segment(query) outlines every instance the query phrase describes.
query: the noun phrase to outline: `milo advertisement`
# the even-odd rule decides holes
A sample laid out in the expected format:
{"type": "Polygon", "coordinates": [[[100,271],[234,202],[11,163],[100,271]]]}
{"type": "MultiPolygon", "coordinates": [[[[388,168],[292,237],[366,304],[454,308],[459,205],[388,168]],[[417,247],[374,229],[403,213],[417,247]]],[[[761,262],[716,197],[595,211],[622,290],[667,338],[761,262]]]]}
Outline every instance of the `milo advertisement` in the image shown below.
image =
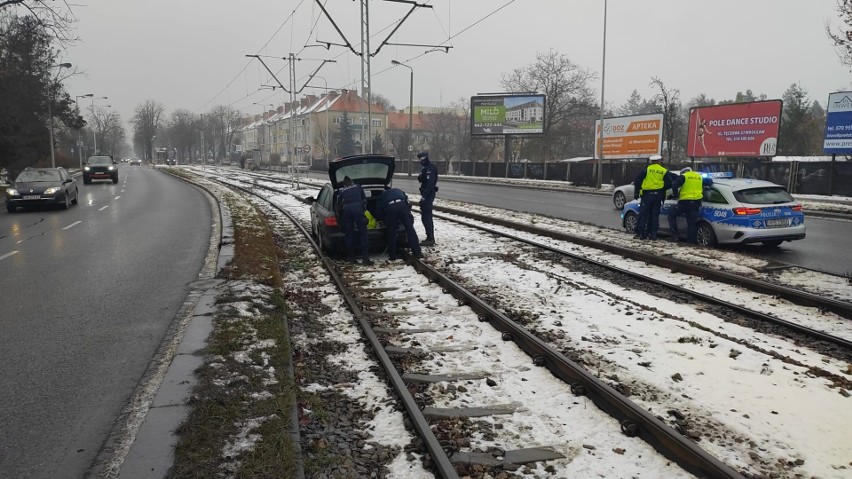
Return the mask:
{"type": "Polygon", "coordinates": [[[471,97],[471,134],[484,136],[491,135],[522,134],[544,134],[544,124],[545,100],[544,95],[491,95],[471,97]]]}

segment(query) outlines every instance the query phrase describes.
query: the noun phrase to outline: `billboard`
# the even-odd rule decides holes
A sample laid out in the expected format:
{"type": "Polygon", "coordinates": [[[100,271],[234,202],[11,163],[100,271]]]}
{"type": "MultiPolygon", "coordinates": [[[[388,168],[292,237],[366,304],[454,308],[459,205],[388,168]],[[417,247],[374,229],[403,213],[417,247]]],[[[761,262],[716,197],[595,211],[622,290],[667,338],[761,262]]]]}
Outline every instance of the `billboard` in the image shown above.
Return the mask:
{"type": "Polygon", "coordinates": [[[471,136],[496,135],[520,135],[543,134],[546,102],[544,95],[491,95],[471,97],[471,136]]]}
{"type": "Polygon", "coordinates": [[[852,91],[831,93],[827,105],[823,149],[826,154],[852,154],[852,91]]]}
{"type": "MultiPolygon", "coordinates": [[[[650,114],[608,118],[604,118],[603,139],[603,158],[608,159],[635,158],[646,158],[661,153],[663,122],[664,114],[650,114]]],[[[600,120],[595,121],[595,158],[600,158],[600,138],[601,124],[600,120]]]]}
{"type": "Polygon", "coordinates": [[[783,103],[780,99],[766,101],[730,104],[705,107],[695,107],[690,110],[687,146],[687,157],[756,157],[775,156],[783,103]]]}

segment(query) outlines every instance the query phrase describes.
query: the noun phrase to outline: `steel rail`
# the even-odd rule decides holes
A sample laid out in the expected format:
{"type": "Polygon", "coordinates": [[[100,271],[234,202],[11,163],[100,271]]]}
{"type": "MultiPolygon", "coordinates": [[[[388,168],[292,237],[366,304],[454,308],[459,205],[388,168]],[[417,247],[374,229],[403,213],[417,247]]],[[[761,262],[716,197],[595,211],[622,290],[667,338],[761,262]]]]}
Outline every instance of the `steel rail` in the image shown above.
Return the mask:
{"type": "Polygon", "coordinates": [[[817,330],[760,312],[680,286],[671,284],[664,281],[583,256],[555,247],[509,233],[497,230],[481,225],[460,222],[456,219],[445,215],[438,214],[437,217],[496,235],[507,238],[542,249],[578,260],[629,276],[638,280],[661,286],[696,298],[706,302],[731,309],[741,314],[754,317],[757,319],[779,325],[810,337],[834,344],[852,351],[852,341],[817,330]]]}
{"type": "Polygon", "coordinates": [[[815,307],[836,313],[848,319],[852,319],[852,303],[826,298],[810,293],[756,279],[746,277],[658,255],[629,248],[601,242],[566,233],[547,230],[509,220],[502,219],[442,206],[433,206],[433,210],[501,226],[594,248],[631,259],[666,268],[674,271],[703,277],[716,281],[733,285],[746,287],[756,292],[778,296],[796,304],[815,307]]]}
{"type": "Polygon", "coordinates": [[[619,421],[622,430],[626,435],[640,437],[664,456],[688,471],[701,477],[716,478],[745,479],[742,475],[702,449],[638,405],[626,398],[609,385],[599,380],[580,365],[572,361],[546,343],[457,283],[425,263],[404,252],[404,257],[416,270],[449,291],[458,300],[463,302],[479,315],[481,320],[490,322],[495,329],[502,332],[504,340],[512,340],[533,359],[534,364],[545,367],[554,375],[570,385],[575,394],[588,396],[596,405],[619,421]]]}
{"type": "Polygon", "coordinates": [[[337,267],[330,258],[323,253],[320,247],[301,223],[286,210],[273,203],[268,199],[246,188],[219,181],[225,186],[238,189],[243,192],[264,200],[271,206],[286,216],[301,232],[311,245],[315,252],[321,259],[330,275],[340,291],[367,339],[407,412],[411,421],[424,443],[440,476],[446,479],[458,479],[458,475],[443,447],[435,435],[409,390],[360,307],[338,271],[337,267]]]}

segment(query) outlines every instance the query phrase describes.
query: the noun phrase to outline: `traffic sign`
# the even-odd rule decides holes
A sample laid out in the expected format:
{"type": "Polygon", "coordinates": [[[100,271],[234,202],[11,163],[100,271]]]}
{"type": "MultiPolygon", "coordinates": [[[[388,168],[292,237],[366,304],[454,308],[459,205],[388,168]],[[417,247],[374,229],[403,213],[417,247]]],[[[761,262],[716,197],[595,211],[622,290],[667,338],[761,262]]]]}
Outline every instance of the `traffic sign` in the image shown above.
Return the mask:
{"type": "Polygon", "coordinates": [[[309,145],[305,145],[301,148],[304,153],[310,153],[311,149],[311,146],[309,145]]]}

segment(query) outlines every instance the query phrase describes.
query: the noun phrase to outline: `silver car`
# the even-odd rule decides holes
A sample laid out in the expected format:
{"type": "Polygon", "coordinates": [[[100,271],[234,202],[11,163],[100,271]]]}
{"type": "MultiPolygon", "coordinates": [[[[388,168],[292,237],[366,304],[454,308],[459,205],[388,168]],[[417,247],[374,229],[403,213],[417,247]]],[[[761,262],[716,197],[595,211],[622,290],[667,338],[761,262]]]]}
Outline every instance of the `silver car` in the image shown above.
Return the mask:
{"type": "MultiPolygon", "coordinates": [[[[697,244],[705,246],[715,246],[719,244],[737,244],[760,243],[766,246],[775,247],[786,241],[805,239],[806,231],[802,206],[781,186],[767,181],[738,178],[715,178],[712,187],[706,188],[699,217],[697,236],[697,244]]],[[[627,203],[622,214],[622,224],[626,231],[634,233],[638,219],[639,199],[627,203]]],[[[660,214],[660,231],[668,231],[668,213],[678,200],[671,198],[664,201],[660,214]]],[[[684,217],[678,217],[679,234],[685,235],[687,231],[684,217]]]]}

